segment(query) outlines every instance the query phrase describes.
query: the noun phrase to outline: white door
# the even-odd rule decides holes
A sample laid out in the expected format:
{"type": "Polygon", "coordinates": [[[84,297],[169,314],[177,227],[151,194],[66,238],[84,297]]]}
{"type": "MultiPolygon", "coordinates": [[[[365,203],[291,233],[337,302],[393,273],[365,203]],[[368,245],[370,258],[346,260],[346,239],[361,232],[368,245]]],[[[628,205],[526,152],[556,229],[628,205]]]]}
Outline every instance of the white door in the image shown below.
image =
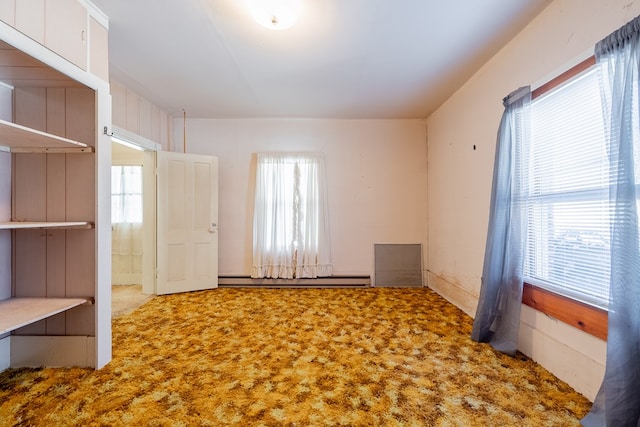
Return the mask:
{"type": "Polygon", "coordinates": [[[158,151],[157,157],[157,271],[156,294],[165,294],[215,288],[218,284],[218,250],[217,246],[218,196],[217,182],[218,176],[218,158],[208,156],[158,151]]]}

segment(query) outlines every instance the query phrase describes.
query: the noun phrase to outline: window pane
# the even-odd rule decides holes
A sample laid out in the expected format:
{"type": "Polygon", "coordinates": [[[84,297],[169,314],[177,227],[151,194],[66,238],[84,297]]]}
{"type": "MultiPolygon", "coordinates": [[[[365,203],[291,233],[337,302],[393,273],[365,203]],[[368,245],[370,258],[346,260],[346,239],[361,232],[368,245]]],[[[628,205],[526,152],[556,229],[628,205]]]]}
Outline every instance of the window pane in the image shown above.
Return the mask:
{"type": "Polygon", "coordinates": [[[609,220],[610,212],[608,193],[610,181],[600,92],[596,67],[588,71],[533,102],[531,108],[531,138],[529,172],[530,205],[528,235],[525,263],[525,278],[529,282],[601,307],[607,307],[610,264],[609,220]]]}
{"type": "Polygon", "coordinates": [[[142,166],[112,166],[112,223],[142,223],[142,166]]]}

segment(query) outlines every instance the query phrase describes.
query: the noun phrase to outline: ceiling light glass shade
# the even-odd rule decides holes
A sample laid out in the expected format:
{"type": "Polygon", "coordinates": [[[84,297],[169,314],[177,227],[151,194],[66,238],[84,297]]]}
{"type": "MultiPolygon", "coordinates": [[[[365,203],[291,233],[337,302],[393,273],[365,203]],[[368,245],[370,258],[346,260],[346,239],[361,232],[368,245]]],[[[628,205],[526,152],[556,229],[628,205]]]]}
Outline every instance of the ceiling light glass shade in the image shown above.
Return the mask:
{"type": "Polygon", "coordinates": [[[296,23],[299,10],[299,0],[253,0],[251,4],[253,17],[261,25],[272,30],[282,30],[290,28],[296,23]]]}

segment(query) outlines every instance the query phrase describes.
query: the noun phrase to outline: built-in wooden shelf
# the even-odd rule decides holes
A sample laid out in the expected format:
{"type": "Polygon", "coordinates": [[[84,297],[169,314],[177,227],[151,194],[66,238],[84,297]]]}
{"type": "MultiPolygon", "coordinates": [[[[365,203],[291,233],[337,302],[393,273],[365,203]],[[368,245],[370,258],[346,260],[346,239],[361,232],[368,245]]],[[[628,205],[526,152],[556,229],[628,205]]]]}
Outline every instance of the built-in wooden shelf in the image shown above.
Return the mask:
{"type": "Polygon", "coordinates": [[[0,222],[0,229],[36,229],[59,228],[79,228],[84,229],[93,228],[94,224],[91,222],[84,221],[68,222],[29,222],[25,221],[23,222],[0,222]]]}
{"type": "Polygon", "coordinates": [[[46,154],[79,153],[93,153],[94,151],[93,147],[82,147],[73,146],[64,148],[58,147],[11,147],[4,150],[13,153],[42,153],[46,154]]]}
{"type": "Polygon", "coordinates": [[[0,301],[0,334],[8,333],[14,330],[86,303],[92,302],[86,298],[12,298],[0,301]]]}
{"type": "Polygon", "coordinates": [[[58,148],[63,149],[76,148],[87,148],[87,145],[82,143],[55,135],[33,129],[13,123],[2,120],[0,120],[0,145],[20,149],[31,149],[58,148]]]}

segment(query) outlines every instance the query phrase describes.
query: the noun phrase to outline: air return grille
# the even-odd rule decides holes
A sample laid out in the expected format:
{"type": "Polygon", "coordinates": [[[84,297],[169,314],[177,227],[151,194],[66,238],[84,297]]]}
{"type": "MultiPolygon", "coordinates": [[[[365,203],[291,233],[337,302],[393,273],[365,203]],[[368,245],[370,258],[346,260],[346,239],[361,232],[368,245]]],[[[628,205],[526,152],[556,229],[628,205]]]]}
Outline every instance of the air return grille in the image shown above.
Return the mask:
{"type": "Polygon", "coordinates": [[[374,255],[375,271],[374,282],[377,287],[422,287],[422,244],[374,244],[374,255]]]}

